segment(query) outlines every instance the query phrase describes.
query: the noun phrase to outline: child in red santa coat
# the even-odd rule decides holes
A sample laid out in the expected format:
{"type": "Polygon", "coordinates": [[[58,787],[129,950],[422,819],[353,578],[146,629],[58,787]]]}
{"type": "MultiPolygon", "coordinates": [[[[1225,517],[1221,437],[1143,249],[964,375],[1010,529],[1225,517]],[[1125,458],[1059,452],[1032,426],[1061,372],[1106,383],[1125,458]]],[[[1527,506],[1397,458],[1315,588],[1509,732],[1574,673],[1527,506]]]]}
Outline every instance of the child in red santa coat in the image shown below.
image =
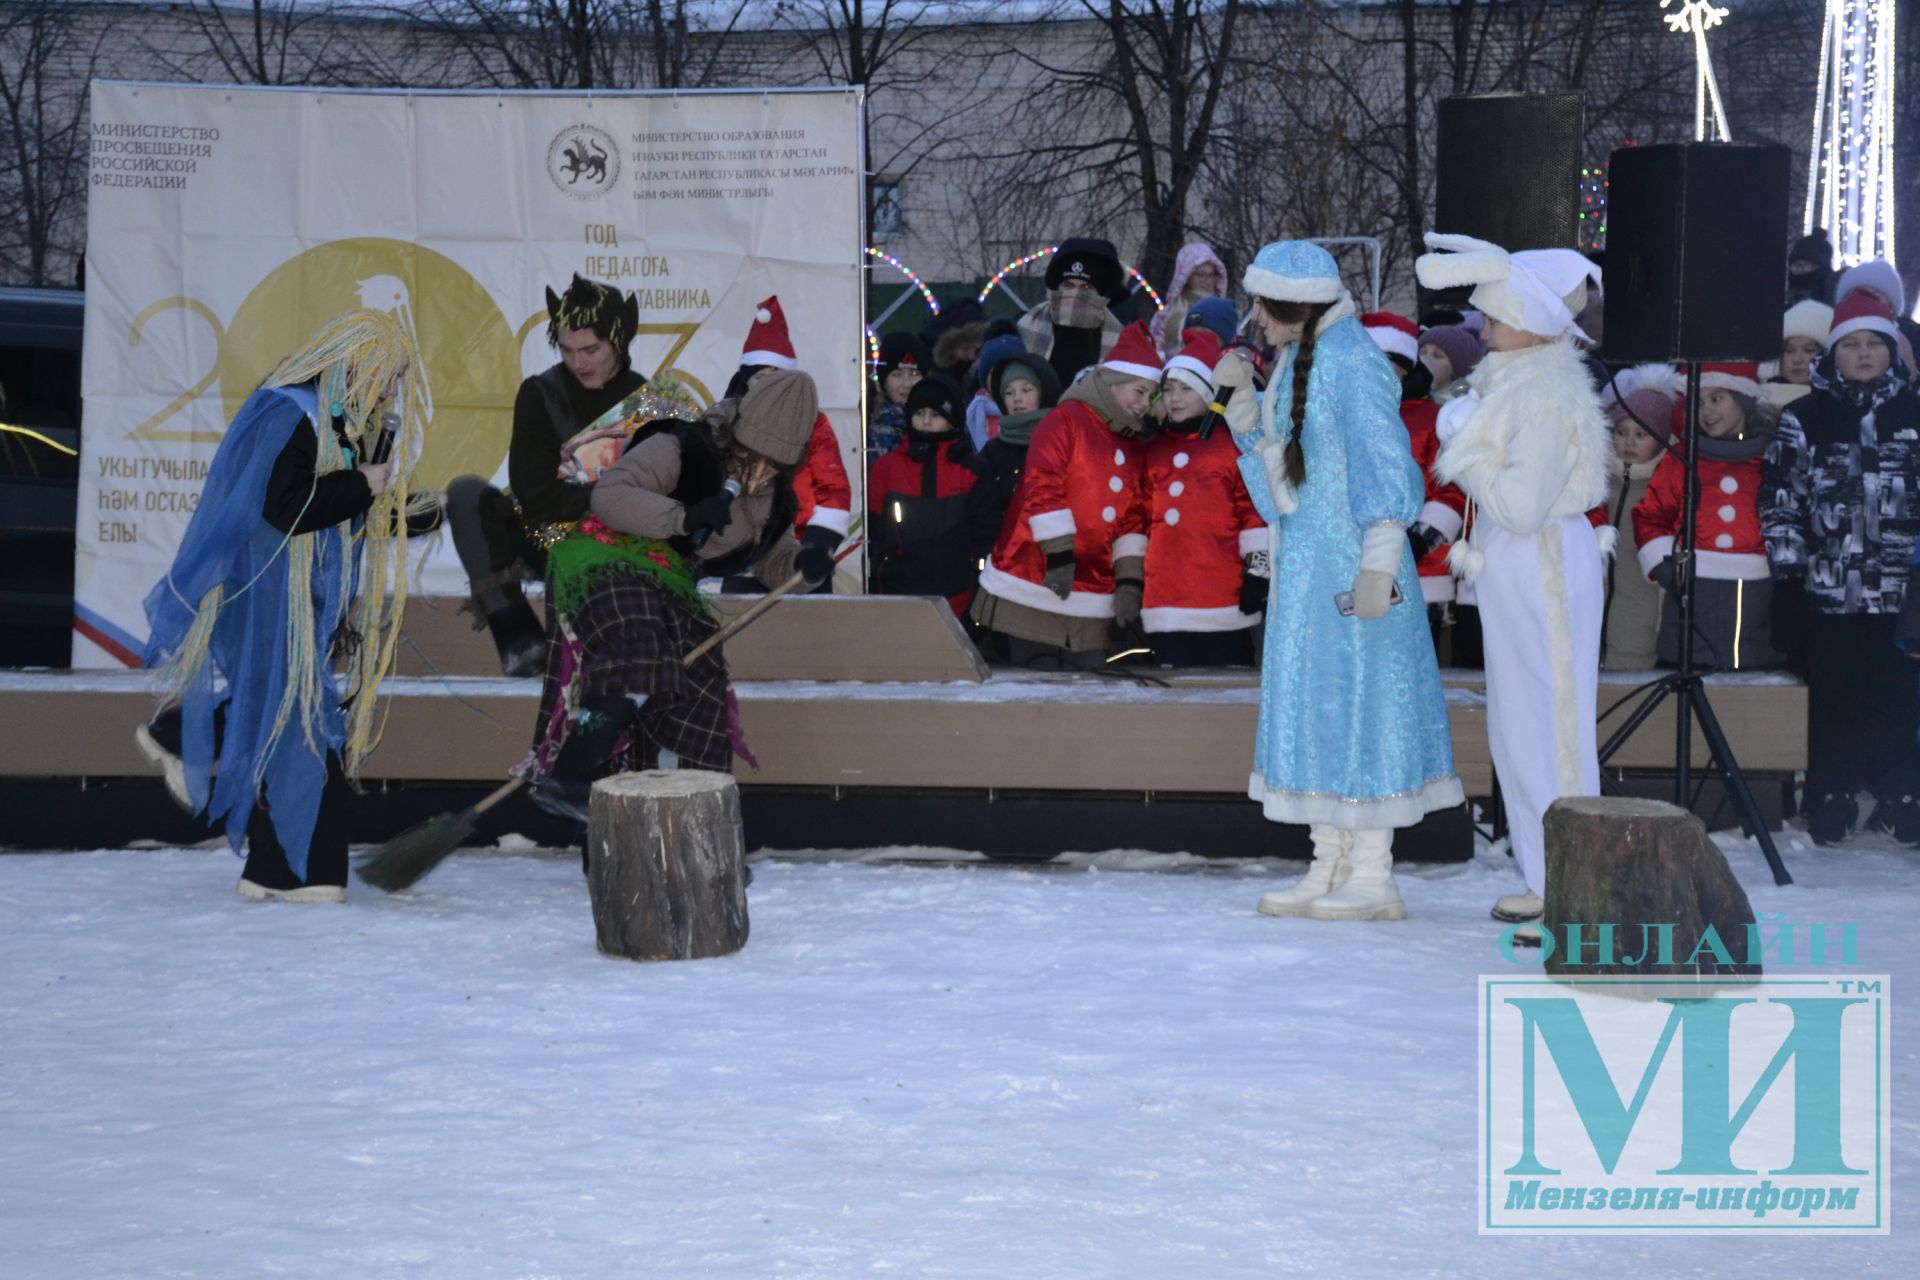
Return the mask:
{"type": "Polygon", "coordinates": [[[1101,363],[1085,372],[1062,396],[1060,404],[1034,430],[1024,470],[975,596],[970,616],[984,628],[1007,636],[1011,660],[1024,665],[1057,664],[1097,670],[1103,663],[1111,629],[1136,624],[1142,605],[1146,545],[1145,450],[1139,436],[1162,370],[1146,326],[1137,322],[1127,328],[1101,363]]]}
{"type": "Polygon", "coordinates": [[[904,407],[909,419],[902,445],[873,465],[868,484],[868,533],[873,559],[873,589],[876,594],[935,595],[946,597],[956,616],[964,618],[973,594],[977,572],[968,544],[969,495],[978,480],[976,455],[965,430],[960,392],[946,375],[935,373],[922,378],[910,390],[904,407]]]}
{"type": "Polygon", "coordinates": [[[1467,499],[1457,486],[1441,483],[1434,474],[1434,462],[1440,450],[1435,425],[1440,406],[1430,397],[1434,379],[1432,368],[1420,358],[1422,340],[1415,322],[1392,312],[1372,312],[1361,316],[1362,325],[1399,374],[1403,388],[1399,414],[1408,431],[1412,453],[1425,478],[1426,500],[1416,521],[1407,531],[1416,559],[1422,595],[1437,633],[1442,609],[1455,599],[1455,581],[1446,556],[1448,547],[1462,532],[1467,499]]]}
{"type": "MultiPolygon", "coordinates": [[[[851,520],[852,492],[837,436],[824,411],[816,417],[804,461],[791,480],[799,506],[794,530],[804,544],[834,551],[849,532],[851,520]]],[[[738,402],[755,375],[767,368],[798,370],[800,366],[777,294],[760,303],[742,353],[741,364],[727,388],[722,404],[738,402]]],[[[709,415],[723,411],[716,405],[709,415]]]]}
{"type": "MultiPolygon", "coordinates": [[[[1695,514],[1693,629],[1695,667],[1707,670],[1748,670],[1781,667],[1785,658],[1773,645],[1770,623],[1772,586],[1758,510],[1764,453],[1773,433],[1774,410],[1762,400],[1757,365],[1750,363],[1703,364],[1700,377],[1698,493],[1695,514]]],[[[1684,431],[1677,431],[1632,514],[1641,572],[1665,591],[1657,656],[1661,666],[1678,665],[1680,637],[1674,551],[1682,528],[1687,478],[1684,431]]]]}
{"type": "Polygon", "coordinates": [[[1239,453],[1227,430],[1201,432],[1209,422],[1213,371],[1222,355],[1217,335],[1203,329],[1184,333],[1186,344],[1168,363],[1161,393],[1162,434],[1145,447],[1148,502],[1146,573],[1141,623],[1148,636],[1154,663],[1162,668],[1249,665],[1252,660],[1251,629],[1259,623],[1267,598],[1270,533],[1254,509],[1239,470],[1239,453]]]}

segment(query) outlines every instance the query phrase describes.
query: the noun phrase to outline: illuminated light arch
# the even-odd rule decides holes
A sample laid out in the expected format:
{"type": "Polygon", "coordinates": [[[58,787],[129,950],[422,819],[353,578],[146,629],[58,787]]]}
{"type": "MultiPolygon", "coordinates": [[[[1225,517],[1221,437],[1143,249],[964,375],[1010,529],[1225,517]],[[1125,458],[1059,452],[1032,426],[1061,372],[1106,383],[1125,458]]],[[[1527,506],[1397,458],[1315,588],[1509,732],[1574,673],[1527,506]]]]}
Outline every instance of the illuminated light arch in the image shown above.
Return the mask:
{"type": "Polygon", "coordinates": [[[1894,105],[1895,0],[1826,0],[1813,122],[1810,169],[1803,229],[1808,235],[1817,227],[1826,227],[1842,263],[1850,265],[1877,258],[1895,260],[1894,105]]]}
{"type": "Polygon", "coordinates": [[[868,245],[864,252],[868,257],[885,263],[906,276],[925,301],[932,313],[936,315],[940,313],[940,305],[930,289],[916,272],[891,254],[868,245]]]}

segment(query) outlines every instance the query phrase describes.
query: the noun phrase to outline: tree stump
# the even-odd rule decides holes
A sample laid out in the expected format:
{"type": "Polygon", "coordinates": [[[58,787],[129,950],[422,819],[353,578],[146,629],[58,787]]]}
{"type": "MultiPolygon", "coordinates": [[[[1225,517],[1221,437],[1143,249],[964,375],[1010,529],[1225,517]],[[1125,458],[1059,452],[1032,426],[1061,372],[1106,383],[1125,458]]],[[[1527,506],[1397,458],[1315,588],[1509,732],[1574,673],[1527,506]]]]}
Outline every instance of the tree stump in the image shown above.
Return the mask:
{"type": "Polygon", "coordinates": [[[599,949],[607,954],[645,961],[707,958],[734,953],[748,942],[749,923],[743,878],[743,836],[737,787],[731,775],[702,769],[622,773],[595,783],[592,791],[588,837],[588,880],[599,949]]]}
{"type": "Polygon", "coordinates": [[[1545,963],[1546,972],[1559,977],[1759,974],[1759,963],[1747,964],[1748,929],[1755,919],[1746,894],[1698,818],[1671,803],[1623,797],[1578,797],[1555,801],[1545,815],[1547,890],[1543,928],[1551,932],[1556,947],[1545,963]],[[1567,925],[1578,922],[1586,946],[1578,957],[1569,956],[1567,925]],[[1598,925],[1614,925],[1610,957],[1598,925]],[[1707,942],[1709,925],[1721,946],[1719,953],[1707,942]]]}

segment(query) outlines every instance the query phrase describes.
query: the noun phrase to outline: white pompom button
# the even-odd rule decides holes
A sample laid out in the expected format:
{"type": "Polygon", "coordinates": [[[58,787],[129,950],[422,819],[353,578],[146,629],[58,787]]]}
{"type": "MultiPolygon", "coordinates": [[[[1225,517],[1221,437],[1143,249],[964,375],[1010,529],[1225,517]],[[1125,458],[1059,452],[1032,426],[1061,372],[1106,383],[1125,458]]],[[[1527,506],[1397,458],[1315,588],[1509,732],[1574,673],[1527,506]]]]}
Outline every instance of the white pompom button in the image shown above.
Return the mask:
{"type": "Polygon", "coordinates": [[[1169,494],[1173,497],[1180,497],[1184,492],[1184,482],[1180,481],[1174,481],[1169,488],[1169,494]]]}
{"type": "Polygon", "coordinates": [[[1176,508],[1170,508],[1165,514],[1165,523],[1170,526],[1177,525],[1181,517],[1181,512],[1176,508]]]}
{"type": "Polygon", "coordinates": [[[1727,534],[1722,534],[1715,537],[1714,544],[1719,549],[1727,549],[1732,547],[1734,543],[1732,536],[1727,534]]]}
{"type": "Polygon", "coordinates": [[[1190,457],[1188,453],[1184,452],[1176,453],[1172,461],[1175,468],[1184,468],[1190,463],[1190,457]]]}
{"type": "Polygon", "coordinates": [[[1104,521],[1111,524],[1115,519],[1117,513],[1115,508],[1111,506],[1103,507],[1101,514],[1104,521]]]}
{"type": "Polygon", "coordinates": [[[1124,450],[1116,449],[1114,460],[1116,466],[1125,465],[1127,460],[1127,456],[1124,450]]]}
{"type": "Polygon", "coordinates": [[[1730,504],[1725,504],[1718,508],[1717,514],[1723,522],[1731,523],[1736,519],[1736,509],[1730,504]]]}
{"type": "Polygon", "coordinates": [[[1721,480],[1719,486],[1724,493],[1731,494],[1738,492],[1738,482],[1733,476],[1724,476],[1721,480]]]}
{"type": "Polygon", "coordinates": [[[1121,492],[1123,488],[1123,482],[1119,476],[1110,477],[1109,483],[1109,487],[1112,492],[1117,493],[1121,492]]]}

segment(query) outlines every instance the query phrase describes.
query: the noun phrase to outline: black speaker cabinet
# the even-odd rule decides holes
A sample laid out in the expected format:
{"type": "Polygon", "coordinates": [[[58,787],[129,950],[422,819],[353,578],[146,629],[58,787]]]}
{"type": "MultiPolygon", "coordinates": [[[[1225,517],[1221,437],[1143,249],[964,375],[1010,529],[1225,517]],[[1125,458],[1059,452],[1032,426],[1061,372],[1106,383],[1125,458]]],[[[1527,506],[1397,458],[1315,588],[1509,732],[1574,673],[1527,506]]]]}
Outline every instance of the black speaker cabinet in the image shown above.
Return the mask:
{"type": "Polygon", "coordinates": [[[1574,94],[1540,95],[1506,94],[1442,98],[1438,114],[1435,231],[1479,237],[1511,250],[1578,246],[1579,172],[1583,138],[1582,98],[1574,94]]]}
{"type": "Polygon", "coordinates": [[[1623,148],[1612,152],[1604,272],[1603,354],[1610,362],[1770,360],[1779,356],[1789,228],[1789,152],[1778,144],[1686,143],[1623,148]]]}

